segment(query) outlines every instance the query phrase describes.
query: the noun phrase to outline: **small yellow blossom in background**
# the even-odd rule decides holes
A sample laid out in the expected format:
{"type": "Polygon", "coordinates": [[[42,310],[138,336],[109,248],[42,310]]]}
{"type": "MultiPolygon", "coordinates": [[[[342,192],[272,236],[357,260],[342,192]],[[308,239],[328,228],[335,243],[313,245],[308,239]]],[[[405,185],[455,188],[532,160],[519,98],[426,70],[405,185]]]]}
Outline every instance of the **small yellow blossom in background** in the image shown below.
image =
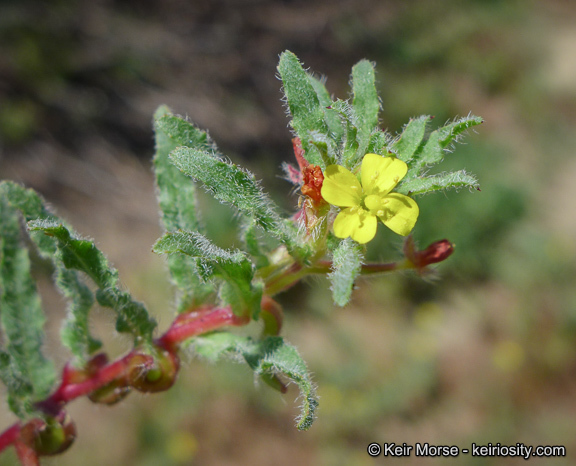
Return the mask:
{"type": "Polygon", "coordinates": [[[419,209],[415,201],[409,197],[398,193],[391,192],[402,178],[406,175],[408,167],[404,162],[393,157],[385,157],[375,154],[367,154],[363,159],[360,171],[360,180],[347,169],[339,165],[329,165],[324,172],[324,179],[321,191],[322,197],[329,203],[336,206],[346,208],[339,212],[333,224],[334,234],[340,238],[350,237],[359,243],[366,243],[374,238],[377,228],[377,219],[381,220],[386,226],[399,235],[405,236],[409,234],[413,228],[419,215],[419,209]]]}

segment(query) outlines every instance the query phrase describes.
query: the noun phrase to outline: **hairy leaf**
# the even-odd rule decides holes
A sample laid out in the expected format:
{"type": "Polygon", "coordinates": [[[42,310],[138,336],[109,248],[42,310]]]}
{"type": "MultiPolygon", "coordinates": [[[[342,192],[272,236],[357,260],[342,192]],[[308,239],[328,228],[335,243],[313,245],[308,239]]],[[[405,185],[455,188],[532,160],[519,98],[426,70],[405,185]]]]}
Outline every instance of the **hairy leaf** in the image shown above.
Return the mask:
{"type": "MultiPolygon", "coordinates": [[[[188,122],[176,116],[172,115],[167,107],[162,106],[156,111],[154,123],[156,146],[156,153],[154,159],[154,169],[156,180],[158,201],[161,211],[161,219],[166,231],[175,231],[181,229],[193,231],[204,231],[204,227],[200,221],[197,206],[196,187],[192,181],[170,162],[169,155],[176,147],[184,146],[206,150],[214,148],[205,132],[201,131],[188,122]]],[[[172,280],[179,292],[177,308],[179,312],[183,312],[206,301],[214,291],[212,285],[200,281],[195,261],[191,258],[182,254],[172,254],[166,259],[172,280]]]]}
{"type": "Polygon", "coordinates": [[[332,284],[332,294],[334,302],[340,306],[344,306],[349,302],[355,280],[360,273],[363,256],[362,249],[360,245],[349,238],[341,241],[339,245],[333,252],[333,270],[328,277],[332,284]]]}
{"type": "Polygon", "coordinates": [[[432,132],[423,146],[421,151],[414,156],[414,161],[410,166],[410,172],[417,174],[427,166],[435,164],[439,162],[443,159],[445,151],[450,148],[452,144],[456,142],[466,130],[483,122],[482,118],[474,116],[468,116],[457,120],[432,132]]]}
{"type": "Polygon", "coordinates": [[[87,274],[99,288],[96,294],[97,300],[101,305],[112,308],[117,314],[116,329],[120,332],[131,333],[134,337],[151,340],[153,331],[157,323],[151,318],[143,304],[133,300],[129,293],[120,289],[117,270],[110,266],[104,255],[96,247],[94,242],[73,237],[68,229],[61,224],[47,220],[36,220],[28,223],[30,229],[42,231],[57,240],[57,245],[61,253],[61,259],[66,268],[78,270],[87,274]]]}
{"type": "Polygon", "coordinates": [[[8,401],[10,408],[18,417],[23,418],[34,412],[33,401],[41,399],[47,395],[55,380],[55,371],[51,362],[42,355],[43,327],[45,318],[30,270],[30,261],[27,248],[22,244],[20,218],[16,209],[11,206],[5,196],[0,192],[0,275],[0,324],[2,331],[2,351],[0,355],[0,376],[8,391],[8,401]]]}
{"type": "Polygon", "coordinates": [[[152,247],[155,252],[168,254],[181,252],[195,259],[197,266],[204,280],[209,280],[216,276],[223,277],[223,282],[220,289],[220,296],[225,303],[231,305],[233,312],[238,315],[248,315],[257,320],[260,309],[260,303],[262,295],[262,285],[253,283],[254,271],[252,263],[245,254],[239,251],[232,253],[216,246],[200,233],[180,231],[167,233],[152,247]]]}
{"type": "MultiPolygon", "coordinates": [[[[93,294],[79,276],[76,271],[67,269],[64,264],[55,238],[48,236],[41,231],[29,231],[31,238],[36,245],[39,253],[42,257],[52,262],[55,270],[54,279],[56,285],[69,302],[66,319],[63,325],[61,333],[63,344],[68,347],[80,365],[101,347],[101,342],[90,334],[89,327],[89,313],[94,302],[93,294]]],[[[64,223],[47,209],[43,200],[36,192],[11,182],[1,182],[0,187],[0,195],[6,196],[12,206],[20,211],[26,221],[41,220],[64,223]]]]}
{"type": "Polygon", "coordinates": [[[283,375],[293,381],[299,387],[302,400],[301,413],[297,420],[297,429],[302,430],[308,430],[313,423],[318,402],[314,385],[305,363],[295,348],[280,337],[272,336],[257,342],[249,337],[241,336],[229,333],[222,333],[218,332],[201,336],[192,340],[192,346],[197,354],[210,360],[215,361],[224,357],[232,357],[235,361],[241,356],[256,374],[261,376],[267,374],[283,375]]]}
{"type": "Polygon", "coordinates": [[[337,112],[332,107],[333,102],[323,82],[313,76],[307,75],[310,81],[315,90],[322,109],[324,114],[324,120],[328,128],[328,134],[332,142],[337,145],[343,136],[343,127],[341,119],[337,112]]]}
{"type": "Polygon", "coordinates": [[[287,247],[289,251],[299,256],[307,254],[299,246],[294,226],[280,217],[277,207],[273,202],[264,192],[251,173],[236,166],[214,157],[209,153],[196,149],[184,147],[179,147],[170,154],[171,161],[187,175],[202,182],[208,191],[213,194],[216,199],[234,206],[246,215],[252,217],[263,230],[275,237],[287,247]]]}
{"type": "Polygon", "coordinates": [[[358,149],[357,158],[360,159],[365,154],[370,141],[370,136],[378,124],[378,115],[380,108],[380,104],[375,84],[374,64],[366,60],[362,60],[352,67],[352,75],[353,105],[357,116],[358,144],[358,149]]]}
{"type": "Polygon", "coordinates": [[[309,132],[316,131],[327,133],[327,129],[324,118],[324,112],[315,89],[306,72],[293,52],[286,51],[281,54],[278,69],[282,81],[287,104],[292,116],[291,125],[301,140],[305,158],[309,163],[321,166],[325,169],[326,164],[317,151],[313,150],[309,143],[309,132]]]}
{"type": "Polygon", "coordinates": [[[405,125],[401,134],[394,142],[391,146],[391,151],[395,154],[397,158],[407,163],[411,161],[414,155],[418,150],[424,139],[427,127],[430,121],[430,117],[427,115],[423,115],[419,117],[411,119],[408,124],[405,125]]]}
{"type": "Polygon", "coordinates": [[[456,189],[466,187],[473,189],[479,189],[479,184],[477,180],[474,176],[468,174],[463,170],[459,170],[461,171],[440,174],[419,178],[414,178],[398,187],[396,191],[403,194],[420,195],[440,190],[444,190],[452,188],[456,189]]]}

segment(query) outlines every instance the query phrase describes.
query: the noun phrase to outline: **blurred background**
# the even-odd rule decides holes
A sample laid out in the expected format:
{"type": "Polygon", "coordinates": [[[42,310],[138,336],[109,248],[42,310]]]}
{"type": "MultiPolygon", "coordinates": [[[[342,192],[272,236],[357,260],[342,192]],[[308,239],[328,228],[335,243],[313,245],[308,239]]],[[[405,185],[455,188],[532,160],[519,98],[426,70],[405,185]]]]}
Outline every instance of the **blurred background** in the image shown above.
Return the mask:
{"type": "MultiPolygon", "coordinates": [[[[80,434],[69,453],[44,462],[50,465],[366,465],[384,463],[366,454],[370,442],[425,443],[460,446],[488,443],[567,446],[567,458],[531,459],[530,464],[574,465],[576,438],[576,196],[576,5],[568,0],[348,0],[290,1],[252,0],[78,1],[0,0],[0,178],[19,181],[39,191],[81,234],[93,237],[119,270],[124,284],[149,307],[165,330],[172,317],[172,296],[162,260],[148,251],[160,232],[151,171],[153,111],[163,103],[207,130],[226,156],[252,170],[287,212],[295,209],[297,197],[280,177],[280,162],[294,158],[276,68],[279,54],[289,48],[314,72],[327,77],[327,87],[336,97],[347,98],[350,68],[363,57],[375,61],[382,104],[381,126],[396,134],[412,116],[431,114],[437,124],[472,112],[486,119],[443,163],[443,170],[464,168],[479,176],[482,191],[430,195],[419,199],[421,215],[414,233],[422,246],[445,237],[456,244],[455,254],[439,267],[434,281],[407,274],[360,281],[350,306],[335,309],[325,280],[311,281],[279,297],[287,312],[284,336],[298,347],[314,376],[321,397],[318,418],[309,432],[298,432],[293,426],[298,404],[295,386],[284,397],[255,382],[248,368],[229,361],[210,366],[189,356],[174,389],[154,396],[134,394],[114,408],[96,406],[81,398],[68,406],[80,434]]],[[[40,290],[49,314],[47,351],[61,368],[68,357],[57,341],[66,303],[50,286],[49,277],[39,275],[40,290]]],[[[204,219],[214,240],[222,247],[234,247],[234,212],[203,197],[204,219]]],[[[463,455],[451,460],[411,458],[389,460],[399,465],[426,464],[506,465],[525,464],[518,458],[475,458],[463,455]]],[[[368,253],[372,260],[395,260],[402,242],[381,228],[368,253]]],[[[114,355],[128,349],[131,343],[115,335],[103,309],[95,314],[94,324],[114,355]]],[[[0,412],[0,430],[15,421],[3,405],[0,412]]],[[[13,451],[0,455],[0,465],[15,464],[13,451]]]]}

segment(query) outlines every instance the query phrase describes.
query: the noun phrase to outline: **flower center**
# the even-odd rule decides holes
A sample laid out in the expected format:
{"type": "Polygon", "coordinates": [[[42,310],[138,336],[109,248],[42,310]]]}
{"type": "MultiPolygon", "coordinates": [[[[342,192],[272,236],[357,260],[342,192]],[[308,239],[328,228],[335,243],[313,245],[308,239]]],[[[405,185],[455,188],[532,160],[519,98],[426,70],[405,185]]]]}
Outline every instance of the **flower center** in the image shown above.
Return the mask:
{"type": "Polygon", "coordinates": [[[366,196],[363,201],[365,208],[373,214],[378,215],[378,212],[382,210],[386,200],[380,196],[373,194],[366,196]]]}

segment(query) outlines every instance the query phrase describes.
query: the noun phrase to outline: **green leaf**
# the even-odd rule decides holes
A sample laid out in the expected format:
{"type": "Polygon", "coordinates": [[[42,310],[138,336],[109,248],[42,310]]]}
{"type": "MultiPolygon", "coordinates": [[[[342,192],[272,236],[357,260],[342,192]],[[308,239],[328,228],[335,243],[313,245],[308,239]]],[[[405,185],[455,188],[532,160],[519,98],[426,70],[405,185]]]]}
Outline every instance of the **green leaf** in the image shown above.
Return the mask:
{"type": "Polygon", "coordinates": [[[94,298],[93,294],[86,284],[80,279],[75,271],[67,269],[63,267],[58,267],[58,271],[55,278],[55,281],[58,287],[69,301],[68,315],[61,330],[61,336],[63,344],[70,349],[72,353],[77,359],[80,366],[89,359],[88,358],[101,348],[102,344],[99,340],[92,337],[89,330],[89,313],[94,303],[94,298]]]}
{"type": "MultiPolygon", "coordinates": [[[[36,245],[39,253],[42,257],[51,261],[55,267],[54,281],[60,291],[68,300],[67,316],[62,328],[61,335],[63,344],[68,347],[80,365],[102,346],[100,341],[91,336],[89,329],[89,313],[94,302],[93,294],[80,278],[76,272],[65,267],[55,239],[46,235],[41,231],[29,231],[30,237],[36,245]]],[[[43,220],[64,223],[48,210],[42,198],[34,191],[11,182],[1,182],[0,187],[0,196],[4,195],[9,201],[12,206],[20,211],[26,221],[37,220],[43,220]]]]}
{"type": "Polygon", "coordinates": [[[198,218],[196,202],[197,198],[194,183],[170,162],[169,153],[179,146],[185,146],[203,150],[214,149],[208,141],[206,133],[201,131],[188,122],[169,113],[167,108],[161,107],[156,111],[154,124],[156,144],[156,153],[153,161],[158,191],[158,200],[162,215],[162,221],[166,230],[171,231],[182,229],[197,231],[202,231],[203,227],[198,218]]]}
{"type": "Polygon", "coordinates": [[[269,250],[264,243],[264,239],[258,233],[254,219],[243,216],[241,223],[241,238],[245,246],[245,249],[252,257],[257,269],[271,265],[266,253],[269,250]]]}
{"type": "Polygon", "coordinates": [[[424,115],[419,117],[411,119],[408,124],[406,124],[399,138],[395,140],[390,149],[395,154],[397,158],[407,163],[411,161],[414,155],[418,150],[423,142],[427,127],[430,121],[430,116],[424,115]]]}
{"type": "Polygon", "coordinates": [[[309,142],[311,131],[318,131],[327,134],[327,128],[324,120],[325,116],[324,109],[320,103],[315,87],[312,83],[296,56],[292,52],[286,51],[281,54],[278,69],[282,81],[287,104],[292,116],[291,124],[301,141],[305,157],[308,162],[325,168],[326,164],[317,151],[313,149],[309,142]]]}
{"type": "Polygon", "coordinates": [[[177,232],[169,232],[157,241],[153,248],[154,252],[169,254],[181,252],[195,259],[197,266],[204,280],[209,280],[216,276],[222,277],[223,281],[220,288],[220,296],[223,301],[231,306],[234,313],[238,315],[248,315],[257,320],[260,309],[260,303],[262,296],[262,284],[253,282],[254,274],[254,268],[251,262],[242,251],[229,252],[216,246],[198,232],[191,232],[179,231],[177,232]]]}
{"type": "Polygon", "coordinates": [[[332,294],[335,304],[342,306],[346,305],[350,299],[355,279],[359,276],[363,257],[362,246],[348,238],[341,241],[339,245],[333,252],[333,262],[332,271],[328,276],[332,285],[332,294]]]}
{"type": "Polygon", "coordinates": [[[30,270],[30,261],[27,250],[21,242],[20,218],[16,209],[9,204],[4,192],[0,192],[0,322],[3,338],[1,339],[3,348],[0,354],[0,376],[8,391],[8,401],[10,408],[18,417],[23,418],[34,412],[33,401],[37,401],[47,396],[55,380],[55,371],[52,363],[42,355],[43,329],[45,318],[30,270]]]}
{"type": "Polygon", "coordinates": [[[459,140],[461,136],[466,130],[483,122],[482,118],[474,116],[468,116],[457,120],[432,132],[420,152],[414,156],[415,161],[410,166],[410,172],[417,174],[426,167],[438,163],[443,159],[445,151],[450,149],[451,145],[459,140]]]}
{"type": "Polygon", "coordinates": [[[366,153],[373,153],[381,155],[386,155],[388,151],[388,147],[392,144],[390,143],[391,138],[390,134],[385,131],[381,130],[377,128],[372,133],[370,137],[370,141],[366,151],[366,153]]]}
{"type": "MultiPolygon", "coordinates": [[[[193,231],[204,231],[204,227],[200,221],[198,214],[196,188],[192,181],[170,162],[169,155],[176,147],[185,146],[206,150],[215,149],[205,132],[198,129],[188,122],[176,116],[172,115],[167,107],[163,106],[156,111],[154,123],[156,146],[156,153],[154,159],[154,169],[156,180],[158,201],[161,211],[161,219],[166,231],[175,231],[181,229],[193,231]]],[[[214,291],[212,286],[200,280],[195,261],[191,258],[182,254],[172,254],[166,259],[172,280],[179,292],[177,308],[179,313],[198,306],[205,302],[214,291]]]]}
{"type": "Polygon", "coordinates": [[[461,171],[440,174],[419,178],[413,178],[399,186],[396,191],[402,194],[421,195],[436,191],[453,188],[458,189],[458,188],[467,187],[471,189],[479,189],[479,184],[477,180],[474,176],[468,174],[463,170],[459,170],[461,171]]]}
{"type": "Polygon", "coordinates": [[[257,375],[283,375],[296,383],[300,390],[302,400],[301,413],[297,420],[297,429],[302,430],[308,430],[313,423],[318,402],[314,385],[305,363],[295,348],[280,337],[272,336],[259,341],[255,341],[249,337],[241,336],[225,332],[218,332],[204,335],[196,338],[192,341],[193,348],[197,354],[212,361],[225,357],[230,357],[236,361],[240,355],[257,375]]]}
{"type": "Polygon", "coordinates": [[[28,223],[29,228],[34,231],[41,231],[57,240],[57,246],[60,251],[62,262],[67,269],[73,269],[86,273],[98,287],[96,298],[101,305],[112,308],[117,314],[116,330],[120,332],[133,334],[135,338],[142,338],[147,341],[151,341],[152,333],[156,326],[156,322],[151,318],[143,304],[133,300],[129,293],[120,289],[117,270],[110,266],[106,258],[96,247],[94,242],[73,237],[68,229],[61,224],[48,220],[33,220],[28,223]]]}
{"type": "Polygon", "coordinates": [[[380,104],[375,84],[374,64],[366,60],[362,60],[352,68],[352,74],[353,104],[355,112],[357,116],[357,127],[358,133],[357,138],[359,147],[358,150],[358,157],[363,157],[366,153],[372,132],[378,125],[378,115],[380,108],[380,104]]]}
{"type": "Polygon", "coordinates": [[[344,129],[339,114],[332,107],[333,102],[323,82],[315,77],[310,75],[308,77],[315,90],[322,109],[324,114],[324,120],[327,126],[331,140],[337,145],[342,138],[344,129]]]}
{"type": "Polygon", "coordinates": [[[280,217],[276,206],[273,202],[263,191],[251,173],[236,166],[216,158],[209,153],[196,149],[184,147],[179,147],[170,154],[171,161],[183,172],[192,178],[200,180],[214,197],[222,202],[233,205],[244,214],[253,218],[258,225],[267,233],[275,237],[288,248],[290,252],[300,257],[305,256],[309,252],[300,248],[294,226],[280,217]]]}

